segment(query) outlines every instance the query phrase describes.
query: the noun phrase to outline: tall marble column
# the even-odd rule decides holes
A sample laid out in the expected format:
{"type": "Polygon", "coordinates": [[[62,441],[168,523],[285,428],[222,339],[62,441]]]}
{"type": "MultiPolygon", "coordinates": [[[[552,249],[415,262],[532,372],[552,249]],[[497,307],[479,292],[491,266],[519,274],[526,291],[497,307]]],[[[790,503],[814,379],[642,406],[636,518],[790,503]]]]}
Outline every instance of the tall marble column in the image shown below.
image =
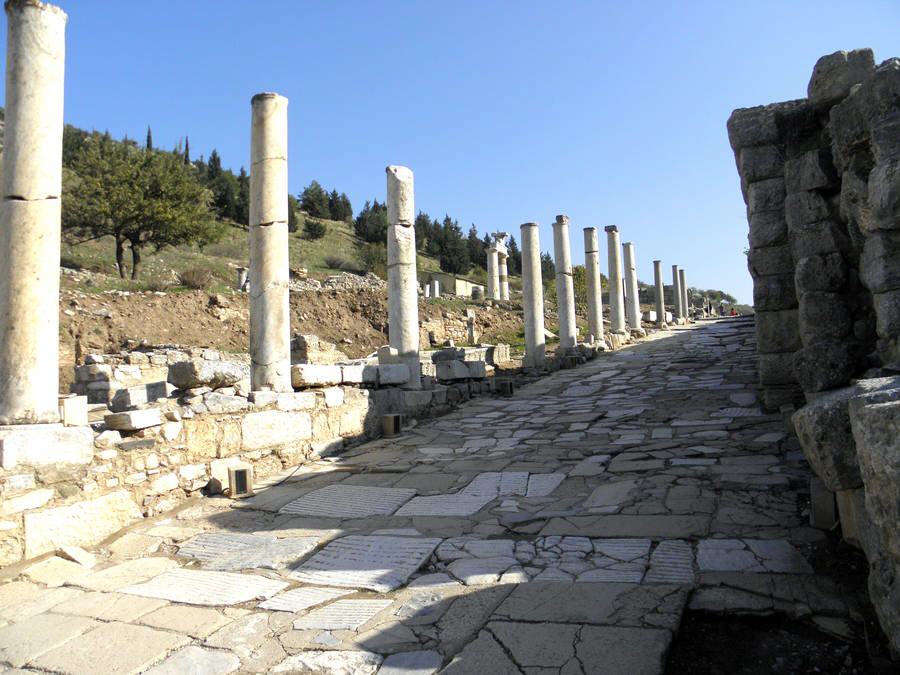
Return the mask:
{"type": "Polygon", "coordinates": [[[250,328],[251,386],[252,390],[292,391],[290,369],[290,340],[288,202],[287,115],[288,99],[275,93],[259,93],[251,99],[252,115],[249,229],[250,251],[250,328]]]}
{"type": "Polygon", "coordinates": [[[537,223],[529,222],[521,225],[522,259],[522,272],[524,323],[525,351],[524,366],[538,368],[544,366],[546,349],[543,298],[543,286],[541,270],[541,254],[539,236],[539,227],[537,223]]]}
{"type": "Polygon", "coordinates": [[[657,317],[657,325],[661,328],[666,327],[665,314],[665,308],[664,285],[662,267],[662,262],[659,260],[653,260],[654,270],[655,302],[657,317]]]}
{"type": "Polygon", "coordinates": [[[59,421],[59,271],[61,224],[61,194],[66,14],[56,6],[25,0],[6,1],[7,45],[5,121],[5,145],[2,162],[0,217],[0,416],[0,425],[51,423],[59,421]]]}
{"type": "Polygon", "coordinates": [[[634,247],[632,243],[627,242],[623,244],[624,258],[624,266],[626,297],[626,316],[628,327],[632,330],[637,331],[641,331],[641,318],[638,283],[634,247]]]}
{"type": "Polygon", "coordinates": [[[589,331],[596,342],[602,342],[603,338],[602,295],[599,256],[599,246],[597,230],[595,227],[586,227],[584,231],[584,239],[585,261],[589,331]]]}
{"type": "Polygon", "coordinates": [[[683,313],[681,304],[682,298],[679,275],[679,270],[678,265],[672,265],[673,289],[673,310],[675,319],[683,319],[683,313]]]}
{"type": "Polygon", "coordinates": [[[405,387],[411,389],[421,389],[421,368],[419,351],[418,284],[416,273],[415,217],[413,173],[409,168],[401,166],[388,166],[386,170],[387,176],[387,203],[388,231],[387,236],[389,345],[397,350],[400,361],[407,364],[410,372],[410,379],[405,387]]]}
{"type": "Polygon", "coordinates": [[[690,319],[690,308],[688,292],[686,281],[685,270],[682,268],[679,269],[679,283],[681,294],[681,301],[683,317],[684,317],[686,321],[690,319]]]}
{"type": "Polygon", "coordinates": [[[501,300],[509,300],[508,262],[508,257],[506,253],[498,254],[498,262],[499,292],[501,300]]]}
{"type": "Polygon", "coordinates": [[[616,225],[611,225],[604,228],[607,234],[608,260],[608,276],[611,331],[617,333],[626,333],[622,278],[622,268],[619,232],[616,225]]]}
{"type": "Polygon", "coordinates": [[[577,332],[575,318],[574,289],[569,239],[568,216],[558,215],[553,225],[555,266],[556,274],[557,310],[559,321],[559,330],[560,348],[565,349],[575,348],[577,340],[577,332]]]}
{"type": "Polygon", "coordinates": [[[493,244],[486,249],[487,261],[487,287],[486,291],[488,299],[496,300],[500,300],[500,285],[499,262],[499,254],[497,249],[493,244]]]}

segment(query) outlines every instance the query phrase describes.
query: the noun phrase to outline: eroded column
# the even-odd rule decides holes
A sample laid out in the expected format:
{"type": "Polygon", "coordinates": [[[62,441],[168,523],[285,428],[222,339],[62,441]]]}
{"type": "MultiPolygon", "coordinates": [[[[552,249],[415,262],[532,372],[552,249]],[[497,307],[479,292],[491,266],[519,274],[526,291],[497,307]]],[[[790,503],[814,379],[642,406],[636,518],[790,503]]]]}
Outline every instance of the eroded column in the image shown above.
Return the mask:
{"type": "Polygon", "coordinates": [[[654,270],[655,302],[657,317],[657,325],[661,328],[666,327],[665,314],[665,308],[664,287],[662,267],[662,262],[659,260],[653,260],[654,270]]]}
{"type": "Polygon", "coordinates": [[[499,259],[498,249],[493,245],[486,249],[487,261],[487,298],[494,300],[500,300],[500,294],[499,259]]]}
{"type": "Polygon", "coordinates": [[[2,203],[0,207],[0,364],[0,424],[54,423],[58,421],[59,359],[59,268],[61,225],[61,191],[66,13],[54,6],[23,0],[7,1],[7,41],[5,143],[2,166],[2,203]]]}
{"type": "Polygon", "coordinates": [[[498,265],[499,287],[500,300],[509,300],[508,262],[508,256],[505,254],[498,254],[498,265]]]}
{"type": "Polygon", "coordinates": [[[584,231],[584,240],[587,302],[588,308],[587,315],[590,335],[592,335],[595,342],[602,342],[603,336],[602,295],[599,256],[599,245],[597,229],[593,227],[586,227],[584,231]]]}
{"type": "Polygon", "coordinates": [[[681,303],[683,316],[686,321],[690,319],[690,308],[685,272],[681,267],[679,270],[679,284],[681,295],[681,303]]]}
{"type": "Polygon", "coordinates": [[[418,285],[416,274],[416,252],[414,222],[415,218],[413,173],[409,168],[401,166],[388,166],[386,170],[387,178],[387,205],[388,227],[387,240],[389,345],[397,350],[400,361],[408,366],[411,378],[404,387],[412,389],[421,389],[421,370],[419,350],[418,285]]]}
{"type": "Polygon", "coordinates": [[[288,170],[287,117],[288,99],[275,93],[259,93],[251,99],[252,115],[249,222],[250,256],[250,328],[251,386],[253,390],[291,391],[290,361],[289,256],[288,220],[288,170]]]}
{"type": "Polygon", "coordinates": [[[521,237],[522,275],[524,322],[525,354],[524,365],[528,367],[540,368],[544,365],[546,349],[543,300],[543,287],[541,269],[541,256],[538,223],[529,222],[521,225],[521,237]]]}
{"type": "Polygon", "coordinates": [[[634,247],[632,243],[628,242],[623,245],[624,257],[624,266],[626,297],[626,316],[628,327],[632,330],[637,331],[641,330],[641,318],[638,283],[634,247]]]}
{"type": "Polygon", "coordinates": [[[560,348],[565,349],[575,348],[577,338],[575,314],[573,276],[569,240],[568,216],[558,215],[553,225],[555,266],[556,274],[557,308],[559,323],[559,330],[560,348]]]}
{"type": "Polygon", "coordinates": [[[679,269],[677,265],[672,265],[672,273],[673,283],[672,287],[673,291],[673,311],[675,320],[684,318],[681,306],[682,297],[680,288],[679,269]]]}
{"type": "Polygon", "coordinates": [[[617,333],[625,333],[626,329],[622,279],[622,268],[620,242],[617,226],[611,225],[604,228],[607,234],[608,262],[609,301],[610,309],[611,331],[617,333]]]}

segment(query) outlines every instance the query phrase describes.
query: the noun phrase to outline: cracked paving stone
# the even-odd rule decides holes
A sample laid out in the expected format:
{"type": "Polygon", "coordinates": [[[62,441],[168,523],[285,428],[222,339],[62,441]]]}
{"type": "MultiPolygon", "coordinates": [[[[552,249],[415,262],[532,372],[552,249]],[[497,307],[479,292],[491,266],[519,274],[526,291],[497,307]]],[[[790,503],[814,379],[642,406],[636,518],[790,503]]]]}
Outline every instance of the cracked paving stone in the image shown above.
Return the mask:
{"type": "Polygon", "coordinates": [[[293,622],[294,629],[357,630],[393,603],[391,599],[358,600],[346,599],[336,601],[321,608],[311,611],[293,622]]]}
{"type": "Polygon", "coordinates": [[[233,605],[260,598],[266,599],[287,587],[287,583],[268,579],[257,575],[201,570],[176,569],[165,573],[144,583],[124,588],[121,592],[145,597],[158,598],[180,603],[198,605],[233,605]]]}
{"type": "Polygon", "coordinates": [[[416,489],[400,488],[372,487],[357,485],[334,484],[316,490],[287,504],[280,509],[281,513],[348,519],[392,514],[403,504],[416,495],[416,489]]]}

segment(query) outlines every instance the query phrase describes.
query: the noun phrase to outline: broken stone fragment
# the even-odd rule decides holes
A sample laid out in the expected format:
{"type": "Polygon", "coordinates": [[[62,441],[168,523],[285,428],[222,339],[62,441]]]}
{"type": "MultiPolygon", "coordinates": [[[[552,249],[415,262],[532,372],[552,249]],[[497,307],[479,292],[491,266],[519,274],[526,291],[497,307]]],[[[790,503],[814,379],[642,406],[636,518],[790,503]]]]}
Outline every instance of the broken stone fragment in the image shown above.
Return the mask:
{"type": "Polygon", "coordinates": [[[169,366],[168,381],[179,389],[184,390],[205,386],[215,389],[232,386],[247,376],[247,368],[239,364],[225,361],[210,361],[203,359],[192,359],[174,363],[169,366]]]}
{"type": "Polygon", "coordinates": [[[104,421],[108,429],[124,431],[133,431],[161,425],[162,419],[159,408],[145,408],[147,409],[129,411],[109,414],[104,417],[104,421]]]}

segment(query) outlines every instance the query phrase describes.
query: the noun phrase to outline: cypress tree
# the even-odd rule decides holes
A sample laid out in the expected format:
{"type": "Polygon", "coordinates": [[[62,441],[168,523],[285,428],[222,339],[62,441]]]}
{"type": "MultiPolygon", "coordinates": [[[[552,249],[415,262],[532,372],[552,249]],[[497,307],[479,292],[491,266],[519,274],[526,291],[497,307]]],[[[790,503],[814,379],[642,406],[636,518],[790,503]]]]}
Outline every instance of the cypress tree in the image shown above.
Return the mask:
{"type": "Polygon", "coordinates": [[[152,150],[153,148],[152,133],[151,128],[148,124],[146,139],[146,150],[152,150]]]}

